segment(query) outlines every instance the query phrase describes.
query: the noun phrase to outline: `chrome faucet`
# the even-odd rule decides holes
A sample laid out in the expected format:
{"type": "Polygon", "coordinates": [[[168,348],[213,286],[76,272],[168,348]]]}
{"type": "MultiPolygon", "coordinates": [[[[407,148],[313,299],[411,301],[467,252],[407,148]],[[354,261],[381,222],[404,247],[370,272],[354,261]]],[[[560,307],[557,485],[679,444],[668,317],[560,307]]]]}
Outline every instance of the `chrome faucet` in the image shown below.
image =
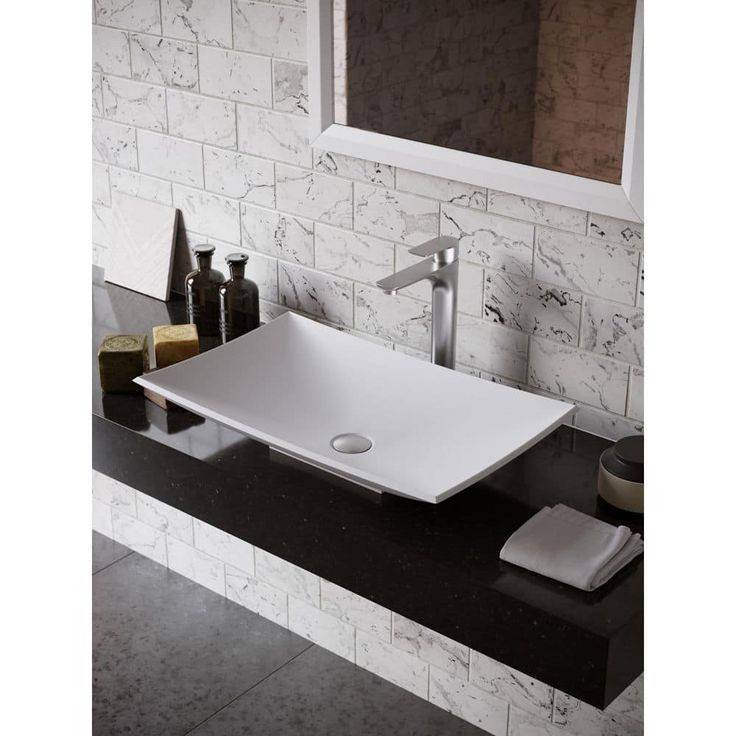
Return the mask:
{"type": "Polygon", "coordinates": [[[390,295],[402,289],[427,278],[432,284],[432,310],[431,359],[432,363],[452,369],[455,364],[455,357],[459,255],[459,242],[455,237],[441,236],[410,249],[410,253],[420,256],[427,256],[424,261],[419,262],[377,282],[377,286],[390,295]]]}

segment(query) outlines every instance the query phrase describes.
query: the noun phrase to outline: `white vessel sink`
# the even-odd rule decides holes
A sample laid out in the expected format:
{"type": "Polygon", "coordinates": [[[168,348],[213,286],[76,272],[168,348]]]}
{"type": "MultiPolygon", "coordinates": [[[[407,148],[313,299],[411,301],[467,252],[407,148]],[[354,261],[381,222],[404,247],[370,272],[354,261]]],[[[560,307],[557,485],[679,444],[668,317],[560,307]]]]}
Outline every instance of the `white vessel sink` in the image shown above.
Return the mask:
{"type": "Polygon", "coordinates": [[[448,498],[514,458],[565,421],[575,411],[571,404],[537,396],[430,364],[384,348],[288,312],[264,326],[222,346],[185,361],[138,378],[136,382],[151,389],[179,405],[261,441],[281,451],[371,489],[432,503],[448,498]],[[334,449],[332,439],[345,434],[359,436],[336,442],[359,452],[348,453],[334,449]]]}

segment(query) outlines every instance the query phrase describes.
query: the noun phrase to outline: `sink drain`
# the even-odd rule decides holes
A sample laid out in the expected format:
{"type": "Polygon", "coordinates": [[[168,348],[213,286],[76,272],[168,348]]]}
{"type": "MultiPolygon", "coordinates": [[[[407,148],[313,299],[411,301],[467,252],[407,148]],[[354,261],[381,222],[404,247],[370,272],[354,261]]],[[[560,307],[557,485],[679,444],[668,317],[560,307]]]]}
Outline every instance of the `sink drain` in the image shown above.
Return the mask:
{"type": "Polygon", "coordinates": [[[356,454],[363,453],[371,449],[373,443],[370,439],[362,435],[354,433],[345,433],[334,436],[330,442],[333,449],[341,453],[352,454],[356,454]]]}

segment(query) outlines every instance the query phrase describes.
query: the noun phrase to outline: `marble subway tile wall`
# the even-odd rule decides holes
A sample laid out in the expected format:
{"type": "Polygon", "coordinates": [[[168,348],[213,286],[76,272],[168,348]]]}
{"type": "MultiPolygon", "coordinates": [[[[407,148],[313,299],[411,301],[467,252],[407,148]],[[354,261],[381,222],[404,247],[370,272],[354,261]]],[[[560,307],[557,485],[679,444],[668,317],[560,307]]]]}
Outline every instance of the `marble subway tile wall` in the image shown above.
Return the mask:
{"type": "Polygon", "coordinates": [[[94,0],[92,61],[93,259],[104,267],[111,242],[111,191],[119,191],[178,207],[181,213],[173,289],[180,291],[191,260],[186,248],[201,241],[218,245],[218,264],[228,251],[243,249],[252,256],[248,269],[260,285],[264,320],[290,309],[421,359],[428,358],[431,320],[430,291],[424,284],[392,297],[375,288],[376,280],[414,261],[408,248],[441,233],[461,239],[461,256],[457,359],[462,372],[579,404],[574,423],[583,429],[614,438],[643,430],[643,226],[630,222],[343,155],[312,149],[308,135],[306,4],[303,0],[94,0]]]}

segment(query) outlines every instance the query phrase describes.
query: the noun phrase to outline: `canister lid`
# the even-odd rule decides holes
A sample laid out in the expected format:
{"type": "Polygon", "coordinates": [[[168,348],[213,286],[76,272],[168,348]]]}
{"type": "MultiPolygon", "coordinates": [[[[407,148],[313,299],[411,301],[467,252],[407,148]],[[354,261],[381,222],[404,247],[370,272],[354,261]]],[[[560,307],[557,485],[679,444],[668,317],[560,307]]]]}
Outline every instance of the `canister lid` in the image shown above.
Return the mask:
{"type": "Polygon", "coordinates": [[[644,435],[633,435],[621,439],[601,454],[601,463],[606,470],[613,475],[623,480],[640,483],[644,483],[644,435]]]}

